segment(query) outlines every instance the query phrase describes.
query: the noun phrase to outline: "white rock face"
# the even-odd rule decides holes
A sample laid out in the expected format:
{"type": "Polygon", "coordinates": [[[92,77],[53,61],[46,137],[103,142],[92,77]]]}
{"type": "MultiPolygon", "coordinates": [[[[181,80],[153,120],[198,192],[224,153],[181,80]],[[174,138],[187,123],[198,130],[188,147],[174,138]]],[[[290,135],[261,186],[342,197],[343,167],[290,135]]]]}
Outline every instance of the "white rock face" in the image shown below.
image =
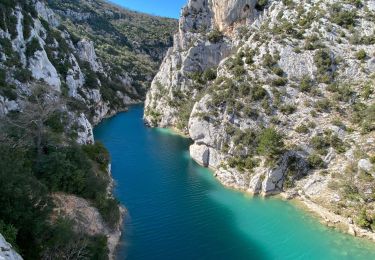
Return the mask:
{"type": "Polygon", "coordinates": [[[4,238],[0,233],[0,260],[21,260],[23,259],[12,247],[4,238]]]}
{"type": "Polygon", "coordinates": [[[93,128],[91,124],[84,114],[82,112],[78,118],[77,117],[77,122],[79,126],[78,136],[77,141],[77,143],[82,144],[93,144],[94,142],[93,128]]]}
{"type": "Polygon", "coordinates": [[[255,8],[256,0],[229,0],[225,1],[219,0],[211,0],[212,8],[214,15],[215,26],[221,30],[225,29],[232,25],[236,22],[246,22],[247,19],[254,19],[256,12],[255,8]]]}
{"type": "Polygon", "coordinates": [[[372,173],[370,174],[375,175],[374,166],[370,161],[369,159],[362,159],[360,160],[359,160],[358,164],[358,168],[368,173],[372,173]]]}
{"type": "Polygon", "coordinates": [[[210,150],[206,145],[202,145],[194,144],[190,146],[190,153],[191,157],[195,160],[200,164],[206,167],[210,166],[209,165],[210,154],[210,150]]]}
{"type": "Polygon", "coordinates": [[[72,66],[72,68],[68,71],[66,79],[66,84],[68,85],[69,91],[69,96],[70,96],[78,99],[83,98],[78,95],[78,89],[82,87],[85,81],[85,78],[74,55],[70,55],[70,59],[72,66]]]}
{"type": "Polygon", "coordinates": [[[17,51],[20,56],[20,60],[24,67],[25,65],[26,67],[27,62],[25,54],[25,49],[26,44],[23,35],[23,15],[21,11],[16,9],[15,14],[17,18],[17,23],[16,27],[17,31],[17,37],[12,41],[13,49],[17,51]]]}
{"type": "Polygon", "coordinates": [[[19,110],[19,106],[17,102],[12,100],[8,100],[8,99],[0,95],[0,117],[5,115],[9,113],[11,111],[15,111],[19,110]]]}
{"type": "Polygon", "coordinates": [[[61,194],[53,194],[53,200],[56,205],[55,212],[59,215],[75,221],[75,228],[89,235],[103,235],[107,236],[108,240],[107,244],[109,251],[109,257],[111,260],[114,259],[114,255],[116,247],[117,246],[121,236],[121,232],[120,228],[122,224],[122,218],[118,226],[113,229],[108,227],[97,209],[91,205],[88,201],[82,198],[76,196],[64,194],[60,193],[61,194]]]}
{"type": "Polygon", "coordinates": [[[89,40],[85,39],[83,39],[77,43],[78,49],[78,54],[80,58],[81,59],[88,62],[90,65],[93,71],[98,72],[103,72],[103,67],[101,62],[97,56],[95,50],[93,42],[89,40]]]}
{"type": "Polygon", "coordinates": [[[53,11],[44,4],[46,3],[39,1],[37,1],[35,5],[35,8],[39,15],[40,16],[52,26],[54,27],[58,27],[60,23],[57,17],[53,11]]]}
{"type": "Polygon", "coordinates": [[[217,43],[212,43],[208,41],[206,35],[212,30],[217,27],[226,28],[236,22],[242,21],[255,15],[254,7],[256,2],[252,0],[218,1],[212,0],[190,0],[185,8],[183,8],[182,15],[180,19],[180,30],[174,37],[174,45],[168,52],[162,64],[159,72],[152,82],[151,89],[147,95],[145,105],[146,110],[145,117],[145,121],[151,125],[158,125],[162,127],[166,127],[176,124],[177,120],[176,115],[177,111],[173,107],[169,105],[169,101],[175,98],[173,93],[180,90],[188,95],[194,95],[194,84],[189,78],[189,74],[194,72],[201,71],[217,66],[224,58],[228,57],[233,49],[233,43],[229,37],[217,43]],[[156,124],[154,118],[150,115],[155,110],[161,113],[159,121],[156,124]],[[197,30],[201,30],[206,33],[197,32],[197,30]],[[165,91],[166,95],[160,94],[165,91]],[[241,5],[241,11],[238,9],[241,5]]]}
{"type": "Polygon", "coordinates": [[[316,68],[313,55],[311,52],[295,53],[291,46],[287,46],[281,50],[280,57],[279,65],[287,75],[290,78],[300,78],[304,76],[309,76],[311,79],[316,71],[316,68]]]}
{"type": "Polygon", "coordinates": [[[43,80],[55,90],[60,91],[61,82],[58,74],[55,67],[52,64],[49,60],[45,51],[43,50],[41,51],[37,51],[31,59],[30,57],[29,64],[29,69],[31,70],[32,74],[33,77],[38,80],[43,80]]]}

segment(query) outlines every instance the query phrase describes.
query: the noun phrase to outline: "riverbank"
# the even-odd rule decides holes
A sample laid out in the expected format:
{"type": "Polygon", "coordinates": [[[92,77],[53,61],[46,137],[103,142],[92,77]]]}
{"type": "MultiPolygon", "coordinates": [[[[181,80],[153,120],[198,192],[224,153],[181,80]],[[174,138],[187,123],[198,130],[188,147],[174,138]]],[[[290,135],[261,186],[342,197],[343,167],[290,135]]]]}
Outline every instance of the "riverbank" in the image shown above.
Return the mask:
{"type": "MultiPolygon", "coordinates": [[[[319,222],[329,227],[333,227],[341,232],[349,234],[353,236],[367,239],[375,243],[375,233],[362,228],[355,224],[355,223],[352,217],[346,218],[331,211],[327,208],[313,201],[301,192],[277,192],[273,194],[255,194],[249,189],[245,189],[237,183],[241,183],[245,180],[233,179],[233,176],[238,176],[242,178],[241,174],[230,174],[225,170],[215,168],[210,166],[208,167],[213,175],[221,184],[227,188],[236,190],[254,196],[260,195],[261,197],[277,196],[285,200],[299,203],[293,203],[298,205],[300,209],[310,213],[313,217],[317,218],[319,222]]],[[[172,128],[168,130],[185,138],[189,138],[190,137],[177,131],[172,128]]],[[[191,156],[194,161],[203,167],[207,167],[204,163],[191,156]]]]}

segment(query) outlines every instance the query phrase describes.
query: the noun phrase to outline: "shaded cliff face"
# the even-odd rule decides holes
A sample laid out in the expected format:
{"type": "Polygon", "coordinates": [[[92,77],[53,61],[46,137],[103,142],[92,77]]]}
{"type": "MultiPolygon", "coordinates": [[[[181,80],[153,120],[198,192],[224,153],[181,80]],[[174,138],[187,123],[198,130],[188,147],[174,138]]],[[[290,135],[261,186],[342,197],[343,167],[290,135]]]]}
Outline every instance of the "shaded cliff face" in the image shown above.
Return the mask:
{"type": "Polygon", "coordinates": [[[375,141],[374,109],[375,37],[374,27],[375,1],[364,1],[360,4],[351,4],[344,1],[307,2],[301,1],[271,1],[266,2],[229,1],[225,3],[202,1],[190,1],[183,11],[180,21],[180,32],[175,37],[174,47],[169,51],[147,97],[145,119],[151,126],[174,127],[188,134],[195,141],[190,150],[192,157],[199,162],[216,170],[216,176],[226,185],[254,193],[269,194],[285,192],[291,197],[296,196],[307,198],[343,216],[355,215],[357,225],[367,228],[375,220],[369,217],[369,222],[364,223],[363,218],[373,213],[373,201],[371,197],[375,190],[375,141]],[[244,5],[251,8],[244,14],[244,5]]]}

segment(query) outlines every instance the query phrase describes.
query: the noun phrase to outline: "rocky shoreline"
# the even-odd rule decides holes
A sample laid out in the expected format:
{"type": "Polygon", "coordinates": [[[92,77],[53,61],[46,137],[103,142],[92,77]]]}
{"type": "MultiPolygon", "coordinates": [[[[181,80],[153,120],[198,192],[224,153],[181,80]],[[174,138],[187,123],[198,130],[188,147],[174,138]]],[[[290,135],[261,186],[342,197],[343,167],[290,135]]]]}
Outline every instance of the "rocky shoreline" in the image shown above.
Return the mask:
{"type": "MultiPolygon", "coordinates": [[[[191,158],[202,167],[209,168],[213,175],[221,184],[227,188],[242,192],[254,196],[261,196],[265,198],[272,196],[291,202],[302,210],[309,213],[313,217],[318,219],[320,223],[356,237],[365,238],[375,243],[375,233],[371,232],[356,225],[355,224],[352,218],[346,218],[328,210],[328,209],[314,202],[304,195],[303,194],[287,192],[275,192],[274,194],[254,193],[251,189],[246,189],[234,182],[229,182],[225,175],[216,168],[210,165],[210,166],[205,165],[203,161],[195,158],[190,154],[191,158]]],[[[167,128],[175,134],[179,135],[184,138],[191,138],[175,128],[167,128]]]]}
{"type": "MultiPolygon", "coordinates": [[[[358,237],[367,239],[375,243],[375,234],[354,224],[353,218],[346,218],[328,210],[328,209],[316,203],[311,200],[305,195],[296,193],[292,194],[288,192],[284,192],[272,194],[255,194],[250,190],[246,190],[242,187],[234,183],[229,182],[222,174],[218,174],[218,169],[213,167],[209,167],[212,172],[213,176],[223,185],[227,188],[239,191],[254,196],[258,196],[267,197],[274,196],[291,202],[298,206],[300,209],[310,213],[311,216],[316,218],[323,224],[327,226],[332,227],[342,232],[358,237]]],[[[202,162],[197,160],[192,157],[193,160],[203,167],[207,167],[202,162]]]]}
{"type": "Polygon", "coordinates": [[[374,122],[375,74],[375,45],[364,40],[373,37],[374,20],[368,19],[375,14],[374,1],[366,1],[360,7],[346,1],[265,1],[261,6],[254,0],[233,0],[225,2],[210,0],[189,0],[179,19],[180,29],[174,38],[174,42],[153,82],[146,98],[144,119],[150,126],[176,128],[190,136],[194,143],[189,149],[191,157],[203,166],[214,169],[214,174],[225,186],[255,194],[269,196],[287,192],[287,198],[296,198],[304,202],[322,218],[337,225],[345,225],[344,232],[373,239],[375,228],[375,126],[374,122]],[[334,18],[339,14],[354,17],[346,24],[334,18]]]}

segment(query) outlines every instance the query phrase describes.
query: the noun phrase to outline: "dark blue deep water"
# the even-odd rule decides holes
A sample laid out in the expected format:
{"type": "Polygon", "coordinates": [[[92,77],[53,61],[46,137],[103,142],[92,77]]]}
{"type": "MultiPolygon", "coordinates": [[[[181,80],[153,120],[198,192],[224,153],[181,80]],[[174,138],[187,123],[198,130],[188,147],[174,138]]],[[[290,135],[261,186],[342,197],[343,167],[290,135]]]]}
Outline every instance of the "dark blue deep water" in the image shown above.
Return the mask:
{"type": "Polygon", "coordinates": [[[252,198],[240,193],[225,188],[216,181],[209,170],[201,167],[191,160],[188,153],[189,140],[173,134],[167,130],[146,128],[142,123],[143,106],[134,106],[129,110],[103,122],[95,130],[95,138],[103,142],[111,153],[113,176],[117,184],[115,191],[117,197],[127,208],[129,213],[125,221],[124,233],[118,255],[118,259],[164,259],[292,259],[375,259],[375,247],[372,243],[346,235],[326,227],[290,203],[277,199],[268,199],[252,198]]]}

